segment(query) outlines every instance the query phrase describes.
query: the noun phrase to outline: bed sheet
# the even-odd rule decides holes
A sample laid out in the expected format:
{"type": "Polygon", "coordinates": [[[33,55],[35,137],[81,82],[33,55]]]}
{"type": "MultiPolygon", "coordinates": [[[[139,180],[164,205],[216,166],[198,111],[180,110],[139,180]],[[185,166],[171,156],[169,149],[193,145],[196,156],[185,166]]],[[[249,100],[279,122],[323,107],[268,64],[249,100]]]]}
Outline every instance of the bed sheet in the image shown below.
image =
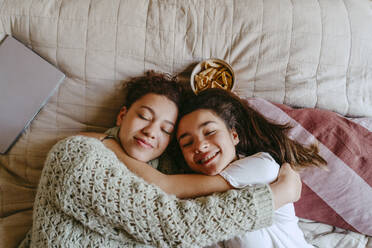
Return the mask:
{"type": "Polygon", "coordinates": [[[299,219],[299,227],[303,230],[306,240],[315,247],[320,248],[372,248],[372,237],[343,229],[317,222],[305,219],[299,219]]]}

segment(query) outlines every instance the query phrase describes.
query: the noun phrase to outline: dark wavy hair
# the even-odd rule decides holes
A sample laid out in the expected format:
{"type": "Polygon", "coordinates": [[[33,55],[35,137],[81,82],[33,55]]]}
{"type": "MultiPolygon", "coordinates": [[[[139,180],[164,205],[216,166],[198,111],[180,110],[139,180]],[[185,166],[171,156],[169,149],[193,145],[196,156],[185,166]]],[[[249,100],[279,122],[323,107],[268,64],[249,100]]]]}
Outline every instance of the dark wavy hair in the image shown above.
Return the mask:
{"type": "Polygon", "coordinates": [[[252,155],[258,152],[267,152],[280,164],[287,162],[291,164],[294,169],[298,169],[309,166],[324,167],[327,163],[319,154],[319,150],[316,144],[306,147],[288,137],[287,133],[292,127],[288,124],[281,125],[273,123],[251,108],[241,99],[236,95],[227,91],[219,89],[208,89],[201,92],[197,95],[189,98],[184,103],[180,110],[180,120],[183,116],[199,109],[207,109],[212,111],[224,121],[229,130],[233,129],[238,133],[240,141],[236,147],[236,152],[247,156],[252,155]]]}
{"type": "Polygon", "coordinates": [[[175,103],[179,109],[181,103],[183,99],[183,89],[179,83],[178,84],[176,78],[168,74],[163,73],[159,73],[152,71],[148,71],[144,76],[133,78],[126,83],[127,94],[126,96],[124,105],[129,109],[133,103],[142,97],[147,94],[152,93],[165,96],[170,100],[175,103]]]}

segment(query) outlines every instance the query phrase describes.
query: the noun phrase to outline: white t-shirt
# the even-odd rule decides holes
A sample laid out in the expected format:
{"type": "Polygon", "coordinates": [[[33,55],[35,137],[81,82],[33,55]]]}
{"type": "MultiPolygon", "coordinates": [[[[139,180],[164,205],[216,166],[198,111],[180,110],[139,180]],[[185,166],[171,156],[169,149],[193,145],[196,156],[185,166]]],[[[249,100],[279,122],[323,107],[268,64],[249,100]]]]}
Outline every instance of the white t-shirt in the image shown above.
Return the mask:
{"type": "MultiPolygon", "coordinates": [[[[284,248],[303,248],[314,247],[306,242],[302,231],[298,225],[298,219],[295,215],[294,207],[292,203],[285,205],[274,212],[273,225],[269,227],[250,232],[226,241],[221,242],[211,247],[232,247],[237,248],[241,247],[284,248]]],[[[251,156],[236,160],[223,170],[220,174],[223,177],[235,188],[242,188],[250,185],[271,183],[277,178],[280,166],[275,161],[268,153],[261,152],[251,156]]]]}

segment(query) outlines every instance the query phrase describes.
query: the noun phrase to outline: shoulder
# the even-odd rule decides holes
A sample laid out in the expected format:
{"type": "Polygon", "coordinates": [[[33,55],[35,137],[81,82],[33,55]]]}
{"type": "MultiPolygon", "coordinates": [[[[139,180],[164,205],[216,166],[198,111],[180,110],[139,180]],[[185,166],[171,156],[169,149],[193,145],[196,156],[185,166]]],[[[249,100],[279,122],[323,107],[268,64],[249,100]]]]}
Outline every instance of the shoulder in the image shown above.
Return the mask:
{"type": "Polygon", "coordinates": [[[269,153],[264,152],[260,152],[250,156],[244,157],[241,158],[233,162],[232,165],[238,165],[246,167],[249,166],[256,167],[260,167],[264,166],[266,168],[279,169],[279,165],[272,157],[269,153]]]}
{"type": "Polygon", "coordinates": [[[269,183],[275,180],[278,174],[279,170],[279,166],[271,156],[267,153],[262,152],[249,156],[240,159],[233,162],[224,170],[220,173],[233,187],[238,188],[248,185],[263,183],[269,183]]]}
{"type": "Polygon", "coordinates": [[[70,136],[63,139],[56,143],[56,145],[61,144],[74,144],[72,143],[85,144],[90,145],[101,144],[102,142],[95,138],[82,135],[73,135],[75,136],[70,136]]]}
{"type": "Polygon", "coordinates": [[[98,139],[79,135],[75,135],[77,136],[71,136],[66,138],[59,141],[54,145],[50,151],[50,153],[72,152],[77,153],[87,153],[93,150],[95,150],[101,148],[101,149],[105,147],[98,139]]]}
{"type": "Polygon", "coordinates": [[[259,159],[272,163],[276,163],[272,156],[269,153],[265,152],[259,152],[257,153],[252,155],[245,158],[254,158],[259,159]]]}
{"type": "Polygon", "coordinates": [[[44,167],[53,167],[53,170],[58,169],[54,167],[72,168],[77,166],[79,164],[94,164],[86,161],[92,161],[97,160],[101,158],[114,156],[112,151],[108,149],[97,139],[89,137],[77,135],[78,136],[71,136],[61,140],[54,145],[49,152],[46,159],[44,167]]]}

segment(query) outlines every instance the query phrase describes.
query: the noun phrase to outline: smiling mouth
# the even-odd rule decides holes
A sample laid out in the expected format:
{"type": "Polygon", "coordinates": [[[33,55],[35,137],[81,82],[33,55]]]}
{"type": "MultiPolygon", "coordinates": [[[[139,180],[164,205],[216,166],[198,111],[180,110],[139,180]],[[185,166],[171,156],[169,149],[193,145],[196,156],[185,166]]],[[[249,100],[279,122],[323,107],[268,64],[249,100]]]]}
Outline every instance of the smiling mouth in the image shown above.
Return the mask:
{"type": "Polygon", "coordinates": [[[197,161],[197,164],[202,165],[206,165],[210,163],[213,159],[217,157],[217,155],[221,152],[219,151],[216,152],[211,154],[197,161]]]}
{"type": "Polygon", "coordinates": [[[137,144],[141,146],[142,147],[149,149],[152,149],[153,147],[151,144],[140,138],[134,137],[135,140],[137,144]]]}

